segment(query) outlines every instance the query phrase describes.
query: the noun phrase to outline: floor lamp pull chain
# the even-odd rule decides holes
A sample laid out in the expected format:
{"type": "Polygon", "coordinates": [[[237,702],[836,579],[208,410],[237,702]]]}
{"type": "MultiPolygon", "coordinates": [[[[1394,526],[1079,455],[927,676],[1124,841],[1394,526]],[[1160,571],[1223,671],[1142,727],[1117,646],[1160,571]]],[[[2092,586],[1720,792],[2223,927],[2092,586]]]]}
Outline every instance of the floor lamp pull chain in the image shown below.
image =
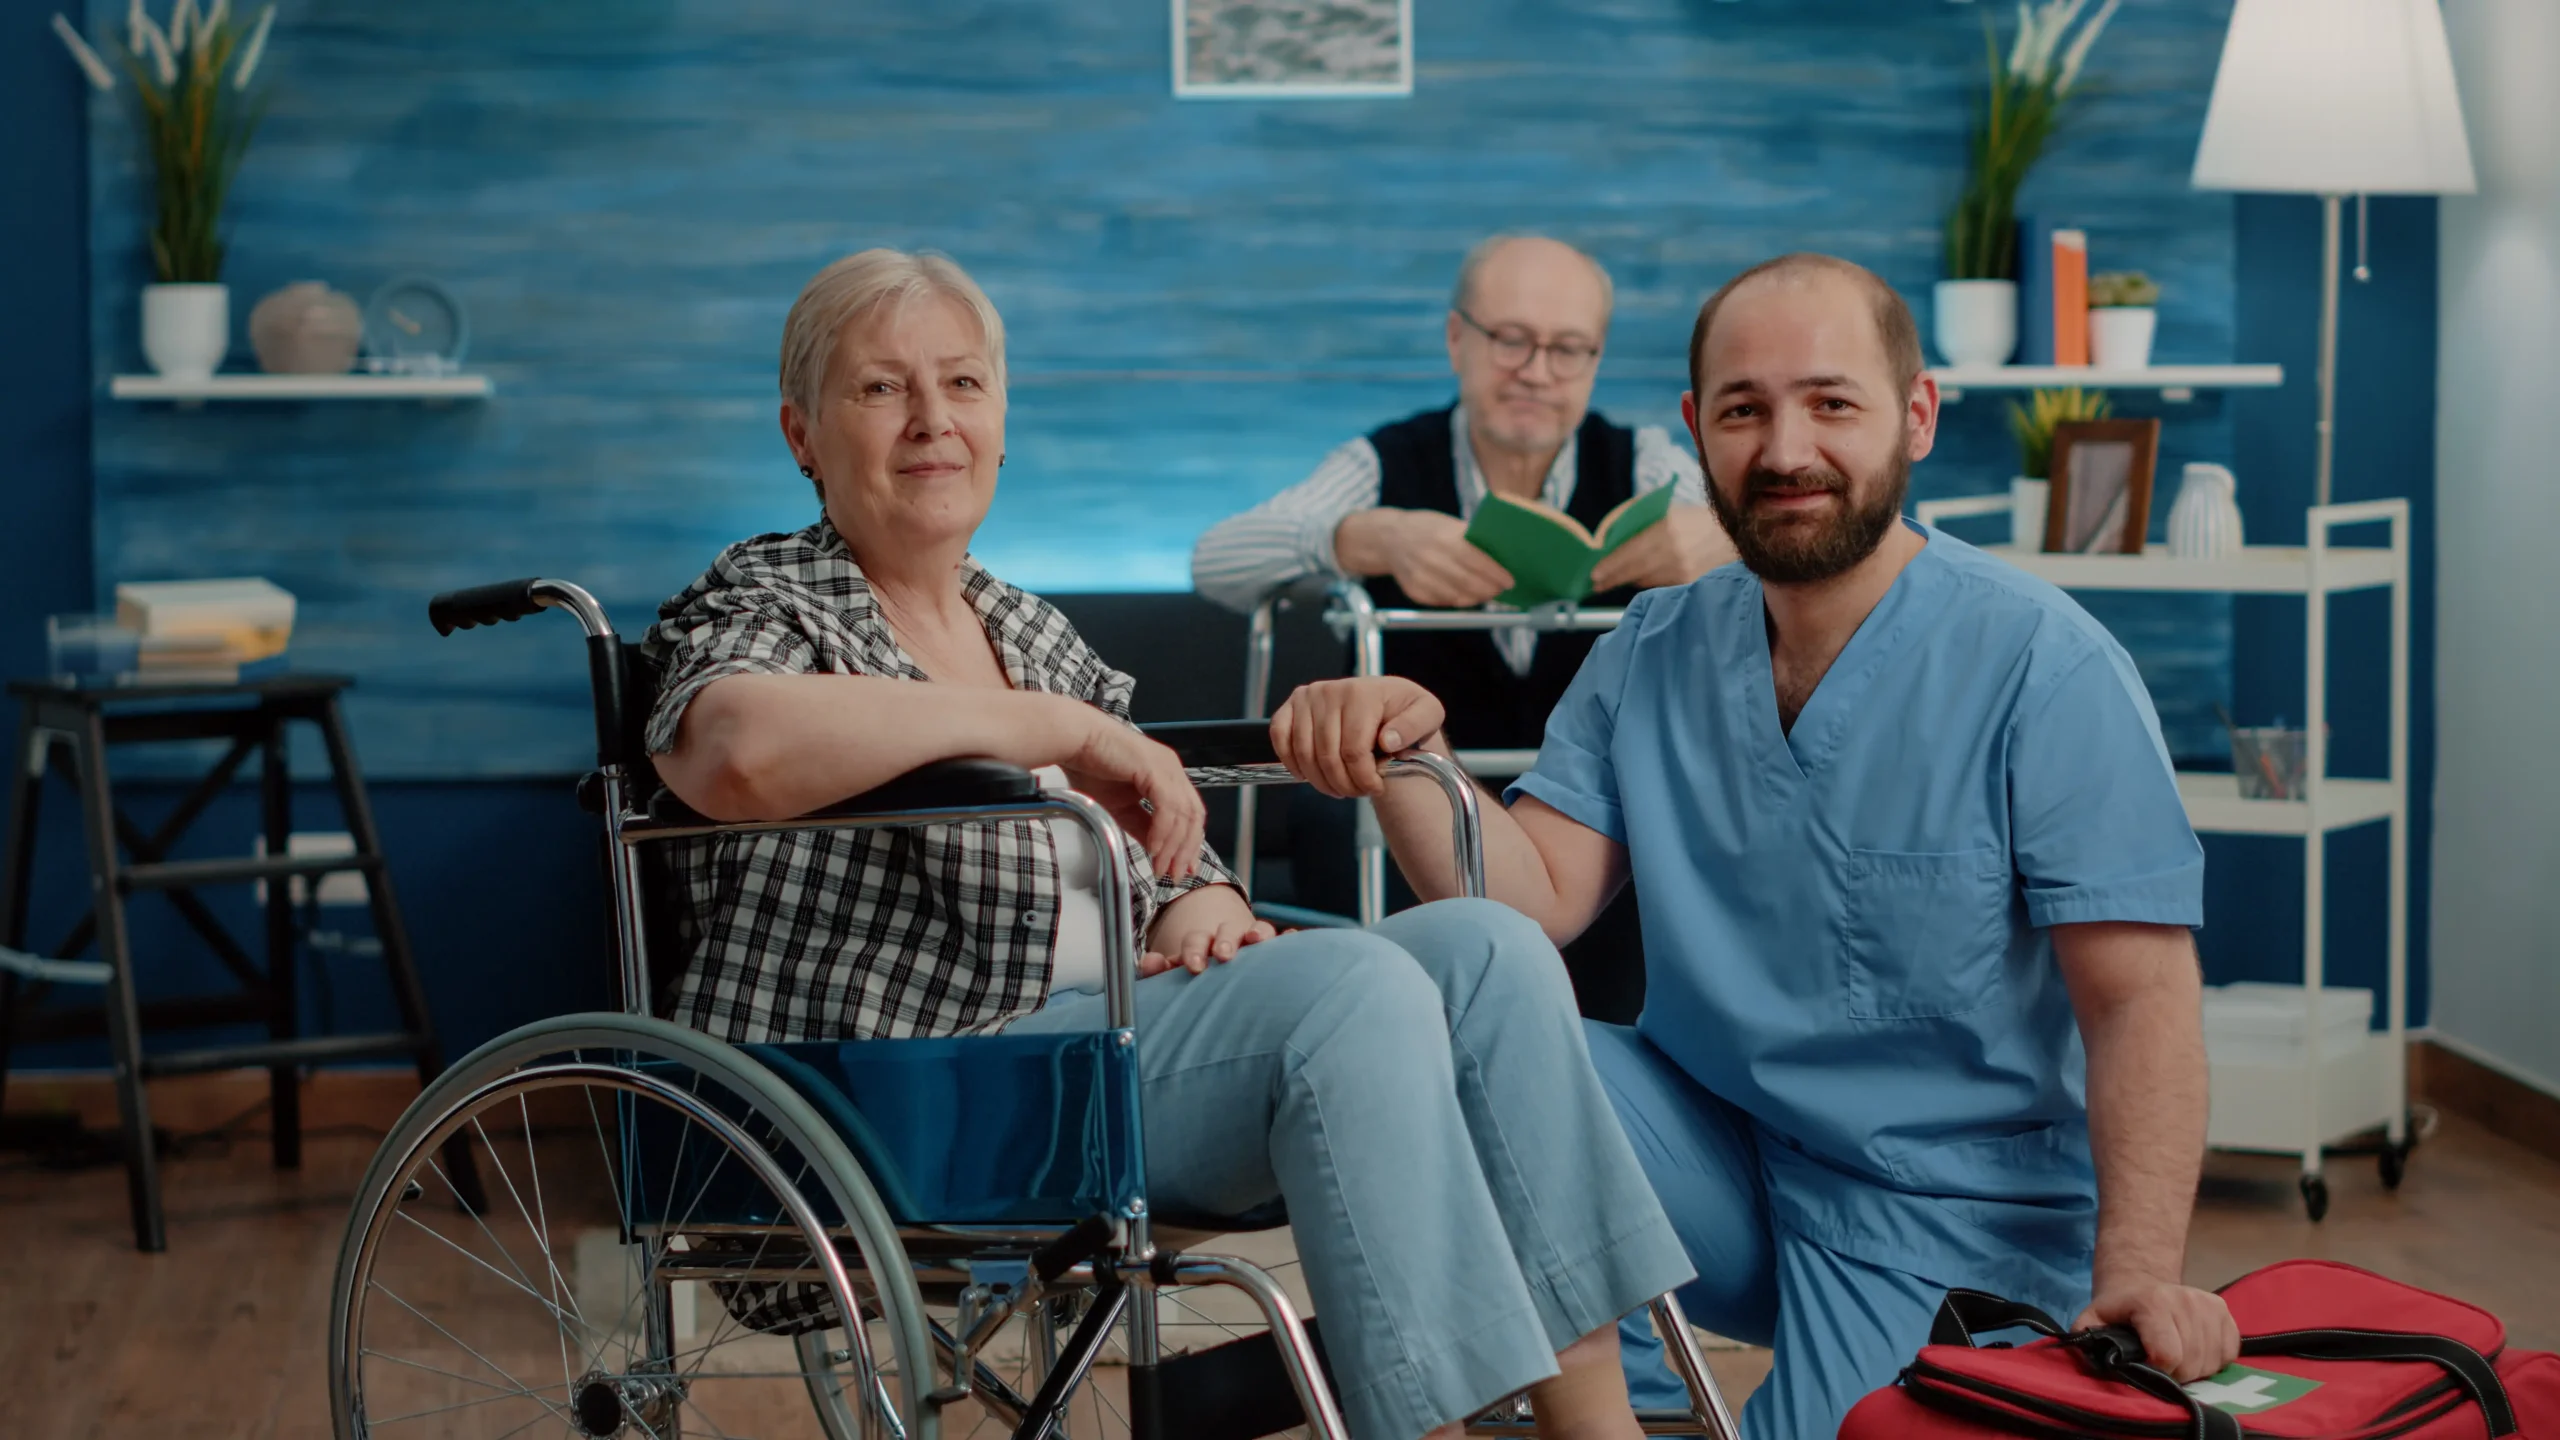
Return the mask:
{"type": "Polygon", "coordinates": [[[2360,192],[2356,197],[2357,211],[2356,263],[2353,272],[2354,278],[2360,283],[2370,282],[2371,274],[2368,263],[2368,196],[2360,192]]]}

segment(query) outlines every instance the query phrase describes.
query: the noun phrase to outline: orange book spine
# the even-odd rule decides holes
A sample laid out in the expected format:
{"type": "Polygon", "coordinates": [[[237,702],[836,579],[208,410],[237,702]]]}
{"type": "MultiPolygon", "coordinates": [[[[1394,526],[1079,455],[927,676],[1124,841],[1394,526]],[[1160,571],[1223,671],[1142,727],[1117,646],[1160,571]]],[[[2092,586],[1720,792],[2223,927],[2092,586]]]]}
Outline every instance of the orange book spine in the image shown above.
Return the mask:
{"type": "Polygon", "coordinates": [[[2054,363],[2061,366],[2087,366],[2090,362],[2088,303],[2088,243],[2085,231],[2059,229],[2053,232],[2054,363]]]}

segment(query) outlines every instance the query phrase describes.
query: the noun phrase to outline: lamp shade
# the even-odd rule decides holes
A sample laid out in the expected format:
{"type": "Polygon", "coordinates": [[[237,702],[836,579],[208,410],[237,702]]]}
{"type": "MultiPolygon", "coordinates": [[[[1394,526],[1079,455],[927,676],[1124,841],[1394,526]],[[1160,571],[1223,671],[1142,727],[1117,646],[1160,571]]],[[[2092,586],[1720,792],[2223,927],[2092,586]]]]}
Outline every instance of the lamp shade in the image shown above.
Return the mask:
{"type": "Polygon", "coordinates": [[[2471,193],[2476,187],[2444,24],[2436,0],[2236,0],[2191,178],[2202,189],[2333,194],[2376,193],[2471,193]]]}

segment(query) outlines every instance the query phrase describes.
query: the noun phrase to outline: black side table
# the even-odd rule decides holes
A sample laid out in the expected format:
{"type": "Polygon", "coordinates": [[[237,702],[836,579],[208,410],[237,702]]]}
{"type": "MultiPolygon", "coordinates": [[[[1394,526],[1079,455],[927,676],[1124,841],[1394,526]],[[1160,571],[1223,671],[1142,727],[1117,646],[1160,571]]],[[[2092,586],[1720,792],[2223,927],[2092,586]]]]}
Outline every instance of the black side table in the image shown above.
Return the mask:
{"type": "MultiPolygon", "coordinates": [[[[93,899],[91,910],[51,954],[66,960],[96,942],[104,1005],[22,1015],[20,1001],[39,999],[51,985],[0,967],[0,1086],[12,1044],[106,1034],[112,1053],[137,1246],[148,1253],[166,1249],[165,1228],[144,1081],[153,1078],[260,1066],[271,1072],[273,1164],[293,1169],[301,1159],[298,1066],[375,1057],[408,1056],[425,1084],[444,1068],[338,697],[353,682],[341,675],[287,674],[235,683],[92,688],[20,680],[8,686],[22,708],[18,747],[12,754],[6,858],[0,865],[0,944],[24,952],[39,805],[45,772],[59,765],[80,794],[93,899]],[[363,874],[373,921],[404,1028],[396,1032],[305,1037],[299,1033],[291,879],[345,871],[363,874]],[[161,891],[240,983],[237,991],[141,1004],[136,995],[125,898],[141,891],[161,891]],[[227,752],[157,828],[146,831],[116,807],[107,760],[109,746],[209,739],[228,740],[227,752]],[[354,855],[323,858],[290,856],[292,785],[286,762],[286,725],[311,722],[322,736],[354,855]],[[259,759],[264,856],[175,861],[164,858],[253,755],[259,759]],[[205,885],[267,881],[263,970],[194,892],[205,885]],[[269,1033],[261,1043],[144,1054],[145,1032],[261,1022],[269,1033]]],[[[468,1153],[457,1143],[446,1148],[452,1179],[475,1211],[482,1204],[468,1153]]]]}

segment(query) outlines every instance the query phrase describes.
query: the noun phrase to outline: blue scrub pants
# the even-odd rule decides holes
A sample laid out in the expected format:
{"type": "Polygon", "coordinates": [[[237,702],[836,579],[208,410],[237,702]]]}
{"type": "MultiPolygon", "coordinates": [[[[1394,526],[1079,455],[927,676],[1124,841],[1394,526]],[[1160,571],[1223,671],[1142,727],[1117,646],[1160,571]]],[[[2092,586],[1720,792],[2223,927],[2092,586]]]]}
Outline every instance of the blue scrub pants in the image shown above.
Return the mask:
{"type": "MultiPolygon", "coordinates": [[[[1594,1023],[1585,1026],[1594,1068],[1699,1277],[1678,1293],[1690,1321],[1722,1337],[1774,1348],[1774,1368],[1739,1417],[1745,1440],[1830,1440],[1847,1411],[1866,1394],[1891,1382],[1924,1342],[1948,1285],[1842,1255],[1774,1225],[1753,1125],[1742,1112],[1709,1092],[1632,1028],[1594,1023]]],[[[1632,1396],[1639,1408],[1685,1409],[1687,1394],[1663,1360],[1660,1343],[1642,1315],[1622,1324],[1621,1341],[1632,1396]]]]}
{"type": "MultiPolygon", "coordinates": [[[[1555,1353],[1680,1284],[1693,1273],[1594,1075],[1558,952],[1532,920],[1487,900],[1449,900],[1406,911],[1367,931],[1306,930],[1255,946],[1197,976],[1177,970],[1138,985],[1141,1079],[1149,1189],[1159,1214],[1239,1215],[1284,1197],[1351,1433],[1360,1440],[1408,1440],[1556,1373],[1555,1353]]],[[[1105,1011],[1100,995],[1069,994],[1009,1027],[1014,1031],[1098,1029],[1105,1011]]]]}

